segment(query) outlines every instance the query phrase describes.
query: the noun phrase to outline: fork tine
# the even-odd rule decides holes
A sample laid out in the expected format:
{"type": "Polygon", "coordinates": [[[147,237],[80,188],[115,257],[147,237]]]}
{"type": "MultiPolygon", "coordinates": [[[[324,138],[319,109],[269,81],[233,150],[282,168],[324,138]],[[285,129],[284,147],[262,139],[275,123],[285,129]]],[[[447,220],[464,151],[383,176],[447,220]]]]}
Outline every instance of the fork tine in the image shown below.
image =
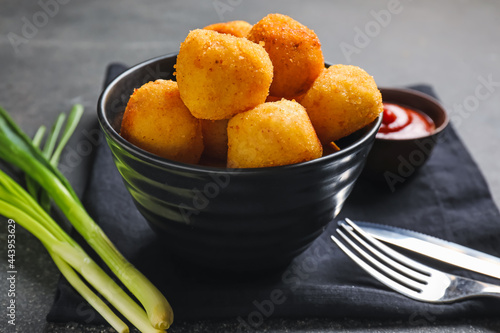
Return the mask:
{"type": "MultiPolygon", "coordinates": [[[[409,268],[394,260],[386,254],[381,253],[386,250],[383,246],[380,246],[379,249],[375,248],[371,245],[366,242],[371,240],[368,238],[372,236],[365,233],[360,235],[356,234],[351,226],[341,222],[340,226],[345,230],[355,239],[372,253],[376,256],[386,264],[394,268],[398,271],[420,282],[425,284],[429,276],[428,274],[421,274],[420,271],[409,268]],[[366,241],[360,237],[364,237],[367,241],[366,241]],[[382,252],[379,251],[382,250],[382,252]]],[[[377,239],[373,239],[374,242],[379,242],[377,239]]]]}
{"type": "Polygon", "coordinates": [[[348,249],[345,245],[332,235],[331,234],[331,238],[347,256],[348,256],[357,264],[368,273],[380,282],[390,288],[400,293],[414,298],[417,294],[415,291],[401,284],[397,283],[384,275],[369,265],[348,249]]]}
{"type": "MultiPolygon", "coordinates": [[[[421,290],[422,284],[411,279],[401,274],[389,266],[381,262],[361,248],[348,237],[339,229],[335,230],[340,234],[345,241],[363,257],[374,266],[383,272],[395,282],[401,284],[402,284],[415,290],[421,290]]],[[[344,229],[353,237],[354,237],[352,230],[344,229]]]]}
{"type": "Polygon", "coordinates": [[[357,233],[361,235],[366,239],[373,245],[386,254],[395,260],[406,266],[418,271],[424,275],[430,276],[433,269],[420,263],[413,260],[395,251],[370,235],[369,235],[361,228],[348,218],[345,218],[345,220],[357,233]]]}

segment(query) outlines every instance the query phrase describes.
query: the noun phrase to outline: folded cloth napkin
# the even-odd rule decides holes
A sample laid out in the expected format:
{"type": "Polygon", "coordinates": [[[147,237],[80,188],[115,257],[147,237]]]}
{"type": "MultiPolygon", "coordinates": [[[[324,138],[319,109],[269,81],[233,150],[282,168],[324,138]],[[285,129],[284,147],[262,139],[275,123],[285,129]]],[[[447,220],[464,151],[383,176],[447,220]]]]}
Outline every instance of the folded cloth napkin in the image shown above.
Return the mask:
{"type": "MultiPolygon", "coordinates": [[[[284,271],[273,275],[256,275],[245,278],[213,276],[195,269],[187,269],[172,258],[135,207],[112,160],[111,153],[102,136],[96,135],[97,149],[88,187],[83,199],[85,206],[120,251],[150,279],[168,298],[174,310],[176,319],[184,320],[205,319],[233,319],[245,327],[254,327],[269,316],[295,318],[316,316],[336,318],[390,318],[415,322],[421,319],[489,315],[498,315],[499,299],[475,299],[444,305],[434,305],[411,300],[388,289],[366,274],[332,243],[328,236],[335,232],[336,224],[333,220],[320,237],[284,271]]],[[[500,257],[500,214],[492,199],[484,179],[451,125],[444,132],[429,161],[409,179],[394,185],[393,191],[360,177],[337,220],[345,217],[408,228],[462,244],[500,257]]],[[[47,317],[48,321],[71,321],[91,323],[100,323],[103,319],[93,311],[62,277],[53,306],[47,317]]],[[[108,69],[107,81],[126,68],[116,65],[108,69]]],[[[411,88],[436,96],[430,86],[419,85],[411,88]]]]}

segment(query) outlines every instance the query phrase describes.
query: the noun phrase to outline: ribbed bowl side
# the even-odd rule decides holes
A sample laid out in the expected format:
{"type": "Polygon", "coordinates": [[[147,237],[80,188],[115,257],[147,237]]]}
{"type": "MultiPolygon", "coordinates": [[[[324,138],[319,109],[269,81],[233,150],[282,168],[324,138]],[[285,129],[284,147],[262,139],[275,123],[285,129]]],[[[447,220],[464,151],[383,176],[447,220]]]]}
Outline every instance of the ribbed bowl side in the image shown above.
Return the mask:
{"type": "Polygon", "coordinates": [[[234,270],[248,270],[263,269],[285,264],[302,251],[321,233],[323,229],[339,212],[361,171],[369,146],[360,146],[358,150],[340,159],[304,168],[264,173],[245,173],[217,171],[201,173],[184,172],[174,168],[162,168],[139,159],[121,148],[109,139],[117,167],[138,208],[155,230],[161,233],[172,250],[186,259],[201,265],[234,270]]]}

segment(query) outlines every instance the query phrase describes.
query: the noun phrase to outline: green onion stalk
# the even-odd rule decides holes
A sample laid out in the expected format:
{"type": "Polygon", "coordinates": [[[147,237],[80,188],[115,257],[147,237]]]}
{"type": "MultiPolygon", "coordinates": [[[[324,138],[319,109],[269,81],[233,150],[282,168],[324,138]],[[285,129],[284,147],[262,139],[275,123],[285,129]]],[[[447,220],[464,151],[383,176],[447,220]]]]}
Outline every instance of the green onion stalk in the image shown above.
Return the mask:
{"type": "MultiPolygon", "coordinates": [[[[37,147],[45,130],[41,128],[34,137],[35,143],[19,128],[6,111],[0,108],[0,158],[26,172],[28,188],[31,194],[42,198],[44,193],[31,182],[36,181],[49,195],[75,228],[142,305],[145,311],[127,296],[125,292],[119,288],[103,288],[112,278],[105,279],[105,274],[83,251],[50,217],[46,212],[46,200],[43,208],[25,191],[5,174],[0,174],[2,185],[0,192],[1,205],[0,214],[7,216],[15,216],[21,225],[37,236],[47,248],[58,267],[70,283],[78,277],[75,271],[86,278],[111,304],[143,332],[150,332],[167,329],[173,321],[173,312],[168,302],[158,289],[141,273],[123,257],[102,230],[87,213],[78,197],[67,180],[56,167],[60,154],[59,146],[52,155],[52,161],[48,159],[54,148],[47,148],[44,153],[37,147]],[[150,326],[145,325],[142,313],[149,319],[150,326]],[[19,194],[12,197],[11,192],[19,194]]],[[[104,303],[96,301],[94,295],[87,293],[89,303],[94,302],[99,309],[104,309],[105,317],[120,332],[124,326],[103,307],[104,303]]],[[[72,113],[73,120],[67,126],[72,127],[81,112],[76,111],[72,113]]],[[[73,285],[79,291],[85,289],[82,280],[73,285]]],[[[53,132],[57,133],[60,129],[55,128],[53,132]]],[[[75,109],[83,109],[80,105],[75,109]]],[[[70,133],[71,129],[64,132],[70,133]]]]}
{"type": "Polygon", "coordinates": [[[86,279],[89,284],[102,295],[119,311],[125,316],[138,328],[144,332],[161,332],[152,327],[145,312],[82,250],[80,246],[65,233],[60,227],[41,207],[36,201],[6,174],[0,171],[0,214],[7,216],[15,216],[16,222],[38,238],[46,248],[63,275],[67,278],[67,280],[118,332],[129,332],[128,328],[124,322],[114,314],[111,309],[80,279],[79,274],[86,279]]]}

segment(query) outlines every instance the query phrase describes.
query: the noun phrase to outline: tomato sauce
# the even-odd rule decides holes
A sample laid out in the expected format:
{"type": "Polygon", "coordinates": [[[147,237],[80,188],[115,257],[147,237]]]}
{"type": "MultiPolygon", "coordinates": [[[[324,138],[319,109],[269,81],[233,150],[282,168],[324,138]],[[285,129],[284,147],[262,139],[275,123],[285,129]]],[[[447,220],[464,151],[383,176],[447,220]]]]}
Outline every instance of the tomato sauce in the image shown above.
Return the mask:
{"type": "Polygon", "coordinates": [[[432,133],[435,129],[435,125],[432,120],[426,115],[416,110],[396,104],[383,102],[384,108],[382,123],[378,133],[377,134],[377,138],[397,139],[411,139],[425,136],[432,133]]]}

